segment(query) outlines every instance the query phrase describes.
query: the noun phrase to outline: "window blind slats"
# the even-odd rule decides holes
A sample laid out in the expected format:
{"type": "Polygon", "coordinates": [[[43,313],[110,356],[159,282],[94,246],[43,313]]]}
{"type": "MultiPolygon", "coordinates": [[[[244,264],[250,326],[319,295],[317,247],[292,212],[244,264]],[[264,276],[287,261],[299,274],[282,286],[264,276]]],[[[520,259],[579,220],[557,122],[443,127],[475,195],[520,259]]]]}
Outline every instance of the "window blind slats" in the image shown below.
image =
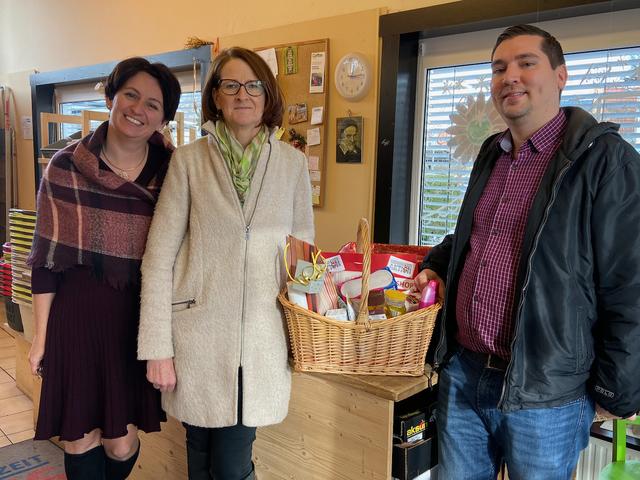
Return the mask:
{"type": "MultiPolygon", "coordinates": [[[[419,243],[432,245],[440,242],[443,236],[453,231],[475,156],[483,141],[490,133],[503,130],[504,125],[491,104],[490,93],[491,68],[489,63],[431,69],[427,70],[425,90],[425,118],[423,132],[421,197],[419,219],[419,243]]],[[[590,112],[600,121],[610,121],[620,124],[620,134],[640,151],[640,47],[577,53],[565,55],[569,78],[562,95],[561,105],[578,106],[590,112]]]]}

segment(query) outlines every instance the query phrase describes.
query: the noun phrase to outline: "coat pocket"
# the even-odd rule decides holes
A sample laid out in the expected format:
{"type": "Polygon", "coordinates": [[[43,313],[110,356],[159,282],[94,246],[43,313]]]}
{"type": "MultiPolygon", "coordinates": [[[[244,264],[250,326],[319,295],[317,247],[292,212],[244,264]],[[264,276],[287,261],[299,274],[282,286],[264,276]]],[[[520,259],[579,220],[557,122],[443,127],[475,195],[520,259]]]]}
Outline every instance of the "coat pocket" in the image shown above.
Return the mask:
{"type": "Polygon", "coordinates": [[[581,373],[590,368],[593,357],[593,341],[591,332],[589,326],[587,325],[586,310],[585,308],[581,306],[577,308],[576,317],[576,322],[577,326],[576,331],[576,373],[581,373]]]}
{"type": "Polygon", "coordinates": [[[191,298],[187,299],[174,301],[172,303],[172,312],[176,312],[192,308],[196,305],[196,301],[195,298],[191,298]]]}

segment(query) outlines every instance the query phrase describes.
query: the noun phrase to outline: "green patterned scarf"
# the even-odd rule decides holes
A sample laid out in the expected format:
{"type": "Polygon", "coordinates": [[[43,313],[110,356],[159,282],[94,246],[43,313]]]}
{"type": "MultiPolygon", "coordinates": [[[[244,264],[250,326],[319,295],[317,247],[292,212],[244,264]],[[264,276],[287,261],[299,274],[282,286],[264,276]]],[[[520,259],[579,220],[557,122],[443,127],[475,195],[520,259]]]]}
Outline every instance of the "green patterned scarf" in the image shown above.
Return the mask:
{"type": "Polygon", "coordinates": [[[268,130],[264,125],[260,130],[247,147],[243,148],[233,134],[222,120],[217,120],[215,124],[215,128],[211,133],[216,137],[223,157],[230,171],[233,183],[241,203],[243,205],[248,193],[251,181],[256,168],[258,159],[262,148],[268,137],[268,130]]]}

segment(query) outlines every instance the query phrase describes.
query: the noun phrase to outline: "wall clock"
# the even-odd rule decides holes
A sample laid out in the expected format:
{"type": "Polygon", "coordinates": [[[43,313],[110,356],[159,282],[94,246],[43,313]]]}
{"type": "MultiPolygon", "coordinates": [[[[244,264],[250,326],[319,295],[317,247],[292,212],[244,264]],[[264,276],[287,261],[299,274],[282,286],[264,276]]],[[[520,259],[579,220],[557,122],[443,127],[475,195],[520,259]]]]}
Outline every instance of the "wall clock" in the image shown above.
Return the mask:
{"type": "Polygon", "coordinates": [[[335,86],[341,96],[348,100],[355,101],[362,99],[368,92],[372,82],[372,72],[368,62],[362,54],[356,53],[349,53],[341,58],[338,63],[335,70],[335,86]]]}

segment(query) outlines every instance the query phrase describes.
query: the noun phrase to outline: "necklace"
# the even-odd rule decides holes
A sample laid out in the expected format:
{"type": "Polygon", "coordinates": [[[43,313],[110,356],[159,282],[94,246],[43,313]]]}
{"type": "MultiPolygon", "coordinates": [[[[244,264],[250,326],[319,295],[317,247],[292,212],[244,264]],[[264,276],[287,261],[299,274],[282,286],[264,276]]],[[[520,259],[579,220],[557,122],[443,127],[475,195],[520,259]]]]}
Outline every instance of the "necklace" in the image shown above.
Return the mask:
{"type": "Polygon", "coordinates": [[[123,168],[119,167],[112,162],[108,157],[105,150],[103,145],[101,149],[101,154],[103,158],[107,164],[117,175],[126,180],[130,180],[130,176],[128,172],[132,172],[137,170],[143,163],[146,160],[148,152],[148,143],[145,146],[145,151],[141,159],[134,167],[128,168],[123,168]]]}

